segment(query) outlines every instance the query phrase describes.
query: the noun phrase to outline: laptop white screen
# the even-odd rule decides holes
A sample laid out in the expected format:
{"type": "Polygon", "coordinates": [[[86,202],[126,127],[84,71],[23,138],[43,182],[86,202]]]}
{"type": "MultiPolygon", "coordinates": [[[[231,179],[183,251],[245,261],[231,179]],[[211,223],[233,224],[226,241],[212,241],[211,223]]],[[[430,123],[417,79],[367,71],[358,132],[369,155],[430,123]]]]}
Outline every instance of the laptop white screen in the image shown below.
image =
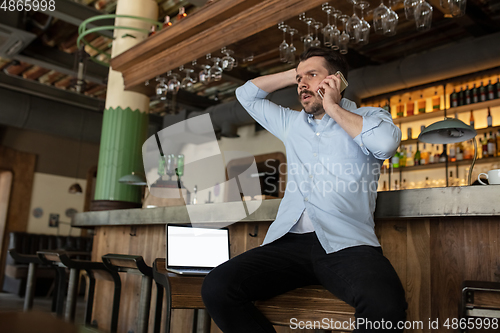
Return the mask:
{"type": "Polygon", "coordinates": [[[226,261],[229,260],[229,254],[228,229],[214,229],[190,227],[167,225],[167,263],[168,267],[200,267],[213,268],[226,261]]]}

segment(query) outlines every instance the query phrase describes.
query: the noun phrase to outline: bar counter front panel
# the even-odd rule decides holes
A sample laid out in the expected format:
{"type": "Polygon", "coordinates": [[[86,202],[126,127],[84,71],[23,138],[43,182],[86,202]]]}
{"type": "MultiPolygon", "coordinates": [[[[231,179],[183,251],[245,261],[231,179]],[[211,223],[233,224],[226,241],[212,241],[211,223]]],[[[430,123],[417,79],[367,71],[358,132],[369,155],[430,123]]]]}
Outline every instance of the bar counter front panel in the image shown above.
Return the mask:
{"type": "MultiPolygon", "coordinates": [[[[429,320],[439,320],[440,327],[434,332],[450,332],[442,324],[448,319],[459,318],[460,293],[463,280],[500,281],[500,221],[498,207],[500,196],[500,186],[457,187],[422,189],[386,192],[380,192],[377,199],[376,222],[375,230],[386,256],[395,268],[405,288],[408,305],[408,321],[422,321],[424,329],[410,329],[405,332],[430,332],[429,320]]],[[[155,258],[164,257],[166,252],[165,223],[191,223],[185,206],[78,213],[74,216],[73,227],[95,227],[93,260],[100,261],[101,256],[107,253],[138,254],[143,256],[147,264],[151,265],[155,258]]],[[[281,199],[263,200],[260,208],[245,219],[230,225],[231,257],[261,244],[270,224],[275,218],[281,199]]],[[[119,333],[135,329],[136,305],[139,297],[140,276],[122,275],[123,286],[119,322],[119,333]]],[[[196,205],[196,214],[204,217],[203,223],[214,225],[230,222],[231,212],[241,206],[241,202],[196,205]]],[[[94,317],[102,330],[109,326],[109,311],[113,287],[106,282],[99,281],[97,287],[98,297],[95,302],[94,317]]],[[[190,332],[193,310],[173,310],[172,332],[190,332]]],[[[279,333],[300,332],[286,327],[276,327],[279,333]]],[[[212,333],[221,332],[216,326],[212,325],[212,333]]],[[[149,329],[151,333],[153,316],[151,312],[149,329]]],[[[250,201],[248,205],[258,204],[250,201]]]]}

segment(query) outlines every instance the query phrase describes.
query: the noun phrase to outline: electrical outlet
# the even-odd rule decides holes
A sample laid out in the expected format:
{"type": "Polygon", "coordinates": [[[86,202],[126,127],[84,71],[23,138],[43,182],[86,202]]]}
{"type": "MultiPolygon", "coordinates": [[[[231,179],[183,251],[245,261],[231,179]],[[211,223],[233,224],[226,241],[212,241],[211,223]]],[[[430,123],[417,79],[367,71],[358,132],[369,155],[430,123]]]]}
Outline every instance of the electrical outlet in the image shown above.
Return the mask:
{"type": "Polygon", "coordinates": [[[57,214],[51,213],[49,216],[49,227],[58,227],[59,221],[59,214],[57,214]]]}

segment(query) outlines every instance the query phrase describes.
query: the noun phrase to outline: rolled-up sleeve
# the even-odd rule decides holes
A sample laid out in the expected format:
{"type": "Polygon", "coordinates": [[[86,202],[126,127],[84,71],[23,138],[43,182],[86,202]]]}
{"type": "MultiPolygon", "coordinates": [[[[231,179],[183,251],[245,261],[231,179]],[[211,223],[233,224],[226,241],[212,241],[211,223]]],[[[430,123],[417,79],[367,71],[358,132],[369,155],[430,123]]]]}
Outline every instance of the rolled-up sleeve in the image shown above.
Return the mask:
{"type": "Polygon", "coordinates": [[[363,116],[363,124],[361,133],[353,139],[360,147],[365,154],[367,155],[371,153],[375,158],[383,160],[387,159],[393,156],[397,149],[401,141],[401,130],[393,123],[392,118],[386,110],[377,108],[371,108],[363,116]]]}
{"type": "Polygon", "coordinates": [[[282,141],[284,141],[287,133],[287,129],[292,117],[299,112],[283,107],[265,99],[268,94],[266,91],[260,89],[250,81],[249,81],[235,90],[237,99],[243,107],[249,114],[253,118],[263,127],[275,136],[282,141]]]}

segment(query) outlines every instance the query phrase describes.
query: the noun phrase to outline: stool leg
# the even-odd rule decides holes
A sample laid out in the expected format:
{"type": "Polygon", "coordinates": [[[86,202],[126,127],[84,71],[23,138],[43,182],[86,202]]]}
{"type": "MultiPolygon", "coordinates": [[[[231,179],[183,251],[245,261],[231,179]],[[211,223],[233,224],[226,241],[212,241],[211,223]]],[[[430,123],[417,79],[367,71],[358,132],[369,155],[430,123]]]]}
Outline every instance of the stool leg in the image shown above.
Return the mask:
{"type": "Polygon", "coordinates": [[[28,273],[27,280],[25,296],[24,305],[23,311],[28,311],[33,308],[33,303],[34,293],[36,282],[35,276],[36,270],[36,264],[34,263],[29,263],[28,273]]]}
{"type": "Polygon", "coordinates": [[[65,268],[59,267],[57,268],[56,268],[58,276],[57,296],[56,307],[56,313],[58,317],[63,317],[64,305],[65,288],[66,282],[66,275],[65,268]]]}
{"type": "Polygon", "coordinates": [[[163,299],[164,289],[162,285],[156,282],[157,294],[156,300],[155,317],[153,333],[160,333],[161,323],[162,308],[163,304],[163,299]]]}
{"type": "Polygon", "coordinates": [[[139,305],[139,312],[137,322],[138,333],[147,333],[148,327],[149,316],[151,297],[152,280],[151,277],[143,275],[141,283],[141,291],[139,305]]]}
{"type": "Polygon", "coordinates": [[[85,316],[84,321],[85,325],[90,325],[91,323],[92,314],[94,297],[95,289],[95,278],[93,272],[89,270],[87,270],[88,281],[86,309],[85,310],[85,316]]]}
{"type": "Polygon", "coordinates": [[[71,268],[70,271],[68,289],[66,302],[65,315],[65,320],[68,321],[73,322],[75,318],[76,301],[78,288],[77,289],[78,284],[79,270],[77,269],[71,268]]]}
{"type": "Polygon", "coordinates": [[[114,281],[115,289],[114,287],[113,303],[110,332],[112,333],[116,333],[117,332],[118,320],[120,301],[121,295],[121,282],[119,274],[116,272],[111,272],[114,281]]]}
{"type": "Polygon", "coordinates": [[[204,309],[198,309],[198,333],[201,329],[201,332],[206,333],[210,333],[211,325],[211,318],[207,311],[204,309]]]}
{"type": "Polygon", "coordinates": [[[200,309],[194,309],[193,312],[192,329],[192,333],[197,333],[198,329],[198,310],[200,309]]]}

